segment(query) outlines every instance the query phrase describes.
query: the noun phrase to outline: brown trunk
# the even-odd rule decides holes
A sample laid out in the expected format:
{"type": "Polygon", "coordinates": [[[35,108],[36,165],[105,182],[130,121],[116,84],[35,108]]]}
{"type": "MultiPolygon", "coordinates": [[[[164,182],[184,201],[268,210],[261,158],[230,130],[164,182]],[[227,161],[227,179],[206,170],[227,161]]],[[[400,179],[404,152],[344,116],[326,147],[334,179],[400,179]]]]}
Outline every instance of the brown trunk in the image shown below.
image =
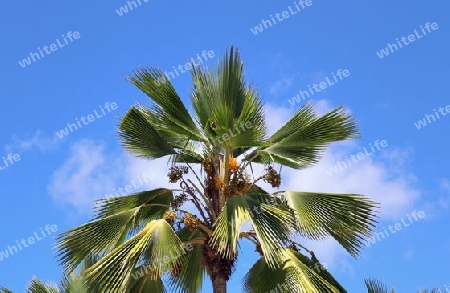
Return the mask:
{"type": "Polygon", "coordinates": [[[214,276],[212,281],[213,291],[215,293],[226,293],[227,291],[227,283],[226,276],[225,276],[222,274],[218,273],[218,274],[214,276]]]}
{"type": "MultiPolygon", "coordinates": [[[[208,236],[203,247],[203,260],[208,270],[211,275],[213,291],[215,293],[227,293],[227,283],[234,267],[234,260],[225,259],[220,257],[216,250],[211,247],[209,243],[209,238],[208,236]]],[[[212,202],[213,213],[218,216],[224,204],[220,202],[220,198],[221,192],[218,180],[222,174],[220,172],[220,167],[221,163],[220,158],[217,156],[210,159],[210,160],[206,165],[205,170],[208,176],[206,182],[206,188],[205,192],[212,202]]]]}
{"type": "Polygon", "coordinates": [[[203,258],[205,265],[211,276],[212,284],[214,293],[226,293],[227,291],[226,286],[230,276],[231,276],[235,261],[227,259],[221,258],[215,250],[209,245],[207,240],[203,247],[203,258]]]}

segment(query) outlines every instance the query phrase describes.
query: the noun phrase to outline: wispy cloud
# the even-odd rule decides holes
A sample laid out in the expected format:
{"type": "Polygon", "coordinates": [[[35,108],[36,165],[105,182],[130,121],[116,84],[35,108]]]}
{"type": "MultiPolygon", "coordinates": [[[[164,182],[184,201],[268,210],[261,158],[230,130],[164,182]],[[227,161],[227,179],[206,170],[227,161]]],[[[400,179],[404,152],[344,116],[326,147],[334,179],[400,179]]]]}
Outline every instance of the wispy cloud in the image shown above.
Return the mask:
{"type": "Polygon", "coordinates": [[[269,92],[274,95],[277,95],[290,89],[295,79],[294,76],[284,76],[270,85],[270,87],[269,92]]]}
{"type": "Polygon", "coordinates": [[[409,249],[401,256],[405,259],[409,261],[414,259],[414,251],[413,249],[409,249]]]}
{"type": "Polygon", "coordinates": [[[123,158],[119,155],[112,153],[107,153],[105,145],[101,143],[90,140],[84,139],[70,146],[69,151],[69,156],[57,170],[55,170],[47,187],[49,193],[56,203],[65,206],[69,206],[81,213],[85,214],[93,205],[93,200],[102,198],[106,193],[110,193],[117,185],[121,178],[123,170],[123,158]]]}
{"type": "Polygon", "coordinates": [[[28,151],[34,149],[41,151],[46,151],[55,150],[59,145],[59,141],[56,136],[50,137],[46,136],[41,130],[37,130],[36,132],[31,135],[22,138],[16,135],[12,137],[12,142],[5,147],[6,151],[11,153],[16,152],[21,152],[28,151]]]}
{"type": "Polygon", "coordinates": [[[438,203],[439,207],[445,210],[445,211],[449,211],[450,209],[450,180],[446,179],[447,178],[442,178],[440,182],[440,186],[443,191],[444,191],[444,195],[439,197],[438,203]]]}
{"type": "Polygon", "coordinates": [[[449,191],[450,191],[450,180],[449,180],[445,178],[444,178],[442,179],[441,180],[441,186],[444,190],[449,191]]]}
{"type": "Polygon", "coordinates": [[[58,205],[70,208],[78,215],[88,215],[94,205],[94,201],[103,198],[108,198],[112,196],[134,193],[143,190],[149,190],[162,187],[171,188],[178,188],[178,186],[168,182],[167,174],[168,170],[167,159],[145,160],[134,157],[122,151],[118,152],[108,150],[104,142],[83,139],[71,145],[68,156],[61,165],[53,173],[47,186],[48,193],[58,205]],[[124,191],[127,185],[133,188],[131,192],[124,191]]]}

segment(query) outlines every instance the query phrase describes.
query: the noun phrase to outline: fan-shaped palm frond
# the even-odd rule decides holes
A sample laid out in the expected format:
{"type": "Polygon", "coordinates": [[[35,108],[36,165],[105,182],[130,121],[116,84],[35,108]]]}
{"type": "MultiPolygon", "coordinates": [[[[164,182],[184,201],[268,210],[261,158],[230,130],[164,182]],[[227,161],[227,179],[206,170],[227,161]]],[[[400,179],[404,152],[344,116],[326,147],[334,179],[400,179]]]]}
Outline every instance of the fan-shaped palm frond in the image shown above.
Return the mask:
{"type": "Polygon", "coordinates": [[[237,256],[237,243],[241,236],[241,231],[243,224],[247,221],[251,223],[254,230],[254,234],[258,239],[260,243],[262,251],[268,264],[272,267],[280,265],[285,257],[283,255],[282,244],[289,240],[295,225],[293,214],[287,207],[280,204],[276,207],[276,199],[267,194],[253,194],[242,196],[232,196],[226,203],[216,222],[211,240],[212,246],[221,254],[227,258],[232,259],[237,256]]]}
{"type": "Polygon", "coordinates": [[[37,278],[33,278],[29,285],[27,287],[27,292],[30,293],[60,293],[60,291],[59,287],[55,284],[51,282],[44,283],[38,279],[37,278]]]}
{"type": "MultiPolygon", "coordinates": [[[[374,279],[366,279],[365,282],[368,292],[369,293],[389,293],[388,287],[383,283],[381,281],[374,279]]],[[[437,289],[439,288],[434,288],[430,290],[426,289],[421,289],[417,290],[417,293],[429,293],[427,292],[434,293],[443,293],[447,291],[448,290],[437,289]]],[[[394,293],[396,293],[395,292],[394,288],[389,292],[394,293]]]]}
{"type": "Polygon", "coordinates": [[[100,292],[94,290],[88,291],[88,286],[85,279],[82,275],[78,274],[73,274],[69,275],[65,275],[62,280],[61,283],[61,292],[66,293],[86,293],[90,292],[94,293],[100,292]]]}
{"type": "Polygon", "coordinates": [[[8,289],[4,287],[0,286],[0,293],[14,293],[8,289]]]}
{"type": "Polygon", "coordinates": [[[243,286],[244,292],[248,293],[259,292],[268,292],[274,290],[271,292],[290,293],[295,293],[310,292],[314,293],[327,292],[346,292],[335,279],[324,275],[322,271],[311,265],[311,260],[300,253],[291,249],[286,249],[284,254],[285,258],[283,267],[277,268],[271,268],[263,257],[257,261],[244,278],[243,286]],[[334,285],[330,281],[335,283],[334,285]]]}
{"type": "Polygon", "coordinates": [[[330,143],[359,137],[359,131],[352,117],[346,114],[342,107],[337,108],[317,118],[311,103],[307,103],[284,125],[268,139],[268,146],[260,147],[247,157],[254,162],[264,163],[275,162],[297,169],[308,167],[318,162],[324,152],[325,149],[330,143]]]}
{"type": "MultiPolygon", "coordinates": [[[[143,293],[147,292],[156,293],[165,293],[167,292],[165,288],[164,283],[159,277],[153,276],[150,274],[146,274],[141,277],[136,279],[132,279],[129,283],[127,290],[132,293],[143,293]]],[[[137,270],[141,269],[143,268],[137,268],[137,270]]]]}
{"type": "Polygon", "coordinates": [[[149,271],[157,275],[167,272],[173,267],[182,264],[181,260],[183,255],[182,243],[175,233],[172,228],[164,219],[159,220],[154,220],[149,223],[137,234],[114,250],[108,255],[86,271],[86,277],[88,281],[97,285],[104,291],[108,292],[123,291],[127,286],[128,282],[135,267],[142,263],[149,266],[149,271]],[[151,263],[146,264],[147,260],[151,260],[151,263]]]}
{"type": "Polygon", "coordinates": [[[170,82],[166,78],[163,83],[158,83],[158,81],[165,78],[163,73],[161,70],[154,68],[143,69],[145,68],[133,72],[135,73],[127,79],[129,81],[149,96],[153,102],[152,106],[152,111],[147,112],[152,114],[150,117],[160,131],[162,129],[175,134],[191,137],[195,140],[200,141],[204,140],[203,136],[196,126],[189,113],[170,82]]]}
{"type": "Polygon", "coordinates": [[[211,143],[229,147],[252,147],[260,145],[264,140],[266,129],[263,109],[263,105],[259,96],[253,88],[244,81],[243,70],[243,65],[240,59],[239,52],[232,49],[226,54],[218,68],[214,70],[204,70],[200,68],[195,68],[192,72],[194,90],[191,95],[193,105],[197,115],[197,119],[209,138],[211,143]],[[222,143],[219,139],[223,137],[227,138],[222,143]]]}
{"type": "Polygon", "coordinates": [[[362,246],[364,237],[370,237],[372,229],[375,225],[374,216],[372,212],[377,205],[361,195],[349,194],[314,193],[287,191],[284,195],[288,205],[295,210],[299,233],[303,236],[309,237],[313,239],[322,239],[328,236],[332,236],[351,254],[355,256],[358,254],[362,246]]]}
{"type": "Polygon", "coordinates": [[[202,238],[203,234],[198,231],[191,232],[189,228],[183,228],[176,233],[184,243],[188,243],[186,246],[184,259],[180,267],[176,268],[177,271],[172,273],[170,277],[170,292],[183,293],[200,292],[203,284],[203,280],[207,273],[206,267],[203,261],[203,250],[201,245],[193,245],[189,243],[202,238]]]}
{"type": "Polygon", "coordinates": [[[100,200],[97,210],[97,219],[81,226],[61,234],[57,238],[59,251],[66,269],[70,272],[74,270],[82,261],[92,253],[101,254],[105,251],[110,251],[125,240],[126,236],[142,227],[149,221],[161,218],[168,209],[173,198],[173,194],[171,190],[161,188],[151,191],[146,191],[127,196],[100,200]]]}

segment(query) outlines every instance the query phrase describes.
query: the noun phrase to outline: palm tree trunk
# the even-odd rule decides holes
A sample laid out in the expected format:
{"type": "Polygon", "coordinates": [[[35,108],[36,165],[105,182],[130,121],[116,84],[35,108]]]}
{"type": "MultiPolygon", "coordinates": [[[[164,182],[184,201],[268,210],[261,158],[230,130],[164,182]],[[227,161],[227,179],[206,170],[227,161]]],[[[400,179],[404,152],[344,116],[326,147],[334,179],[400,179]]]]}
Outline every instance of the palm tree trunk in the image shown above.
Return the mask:
{"type": "MultiPolygon", "coordinates": [[[[227,281],[229,277],[229,272],[231,271],[232,263],[233,262],[229,262],[229,271],[226,265],[223,264],[228,262],[227,261],[223,262],[217,252],[208,245],[204,246],[207,252],[206,258],[211,266],[209,268],[211,273],[212,279],[213,293],[227,293],[227,281]]],[[[209,186],[208,191],[209,191],[209,195],[212,201],[214,212],[217,217],[225,203],[222,193],[218,187],[214,185],[213,180],[213,186],[209,186]]],[[[221,161],[219,156],[215,156],[212,160],[213,166],[211,178],[216,179],[221,179],[222,174],[221,173],[221,161]]],[[[223,178],[224,185],[228,183],[223,178]]],[[[225,170],[227,167],[225,165],[225,170]]]]}
{"type": "Polygon", "coordinates": [[[227,282],[231,273],[234,261],[230,260],[222,259],[213,248],[211,248],[207,240],[203,247],[203,257],[207,268],[211,276],[213,291],[215,293],[227,293],[227,282]]]}
{"type": "Polygon", "coordinates": [[[213,287],[213,292],[216,293],[226,293],[227,291],[227,284],[226,277],[219,273],[219,274],[216,275],[215,278],[213,277],[212,285],[213,287]]]}

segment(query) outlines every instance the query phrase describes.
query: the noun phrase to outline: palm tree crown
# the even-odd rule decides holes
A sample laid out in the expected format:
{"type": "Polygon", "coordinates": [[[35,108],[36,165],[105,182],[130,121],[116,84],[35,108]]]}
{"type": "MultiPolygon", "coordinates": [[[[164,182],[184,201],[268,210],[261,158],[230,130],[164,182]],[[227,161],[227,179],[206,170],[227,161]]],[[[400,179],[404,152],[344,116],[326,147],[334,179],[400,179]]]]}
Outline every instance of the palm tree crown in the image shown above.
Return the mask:
{"type": "Polygon", "coordinates": [[[193,110],[192,117],[170,82],[158,68],[137,69],[128,80],[151,98],[152,105],[148,108],[141,105],[133,106],[123,117],[119,126],[119,137],[124,147],[132,153],[145,159],[168,157],[170,161],[169,182],[179,184],[179,189],[162,188],[109,199],[99,199],[94,220],[57,236],[57,246],[62,264],[68,272],[74,270],[90,253],[107,255],[84,272],[88,283],[96,285],[103,292],[200,292],[205,277],[211,280],[215,293],[226,292],[226,284],[234,269],[238,255],[238,241],[251,241],[261,257],[244,277],[243,286],[244,292],[268,292],[275,289],[285,292],[346,292],[318,261],[314,254],[297,242],[298,235],[312,239],[334,238],[353,256],[357,257],[362,247],[362,239],[370,236],[374,225],[376,204],[362,195],[301,192],[287,190],[269,193],[257,184],[264,181],[275,187],[280,187],[282,177],[275,164],[300,170],[313,165],[319,160],[330,143],[359,137],[358,129],[353,119],[340,107],[322,116],[316,115],[311,104],[307,103],[283,126],[272,135],[268,135],[262,101],[257,91],[244,79],[242,62],[238,51],[232,47],[215,69],[206,69],[195,67],[191,70],[193,86],[190,96],[193,110]],[[263,173],[254,176],[252,164],[261,164],[266,167],[263,173]],[[312,254],[308,258],[301,250],[312,254]]]}

